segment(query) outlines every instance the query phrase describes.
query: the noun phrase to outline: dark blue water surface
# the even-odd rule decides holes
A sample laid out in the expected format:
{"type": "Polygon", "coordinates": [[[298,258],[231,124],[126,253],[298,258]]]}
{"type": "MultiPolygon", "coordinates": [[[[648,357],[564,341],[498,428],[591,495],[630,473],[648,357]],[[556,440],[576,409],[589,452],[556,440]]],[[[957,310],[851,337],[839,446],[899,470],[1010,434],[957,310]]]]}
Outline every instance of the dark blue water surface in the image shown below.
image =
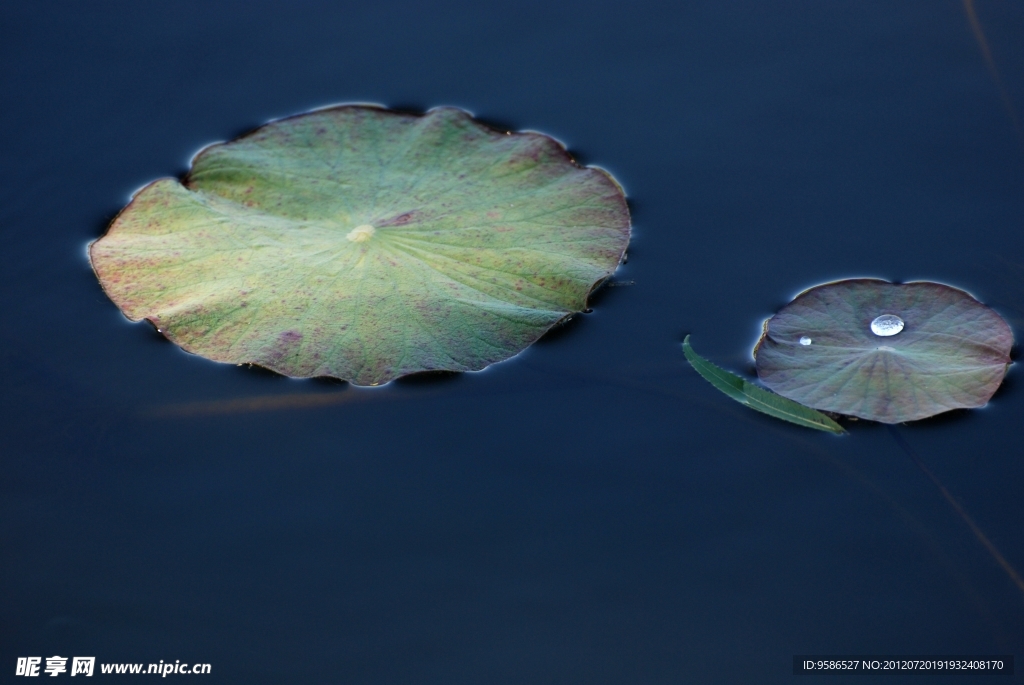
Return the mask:
{"type": "MultiPolygon", "coordinates": [[[[0,673],[13,682],[17,656],[95,655],[98,662],[210,662],[209,683],[790,683],[795,653],[1012,654],[1024,660],[1024,596],[883,426],[860,421],[842,439],[783,424],[728,401],[686,367],[678,345],[686,332],[711,360],[744,373],[762,321],[806,286],[847,276],[940,280],[967,289],[1024,332],[1024,145],[1012,118],[1024,107],[1024,6],[1010,0],[973,2],[1002,92],[961,2],[954,0],[658,3],[639,0],[626,3],[4,3],[0,8],[0,369],[0,673]],[[586,162],[611,170],[633,202],[635,234],[628,261],[593,309],[515,359],[477,373],[363,389],[214,363],[183,353],[145,324],[129,324],[100,290],[84,250],[141,184],[184,171],[194,151],[271,119],[332,103],[356,100],[414,109],[453,104],[503,126],[549,132],[586,162]]],[[[1024,569],[1024,394],[1016,368],[990,406],[897,428],[1012,564],[1024,569]]],[[[942,676],[941,683],[978,682],[977,677],[942,676]]]]}

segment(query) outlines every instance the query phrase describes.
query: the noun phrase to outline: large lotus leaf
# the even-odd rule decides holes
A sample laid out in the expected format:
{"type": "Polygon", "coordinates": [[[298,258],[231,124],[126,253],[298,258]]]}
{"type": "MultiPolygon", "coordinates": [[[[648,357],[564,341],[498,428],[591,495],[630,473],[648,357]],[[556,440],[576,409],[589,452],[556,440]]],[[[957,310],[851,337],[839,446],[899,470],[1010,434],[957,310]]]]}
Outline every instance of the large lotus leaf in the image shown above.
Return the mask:
{"type": "Polygon", "coordinates": [[[925,282],[897,284],[871,279],[853,279],[817,286],[801,294],[769,320],[754,352],[760,381],[779,394],[813,408],[888,423],[916,420],[957,408],[970,408],[984,405],[1002,382],[1008,367],[1013,339],[1009,325],[996,313],[961,290],[940,284],[925,282]]]}
{"type": "Polygon", "coordinates": [[[258,364],[293,377],[330,376],[370,385],[423,370],[477,370],[518,353],[558,322],[585,308],[589,293],[615,270],[626,248],[631,228],[622,188],[603,170],[579,167],[559,143],[539,133],[502,133],[481,125],[460,109],[438,108],[420,116],[361,106],[340,106],[274,122],[232,142],[212,146],[198,154],[184,183],[161,178],[140,191],[90,250],[91,261],[105,291],[131,320],[148,319],[167,337],[188,350],[218,361],[258,364]]]}

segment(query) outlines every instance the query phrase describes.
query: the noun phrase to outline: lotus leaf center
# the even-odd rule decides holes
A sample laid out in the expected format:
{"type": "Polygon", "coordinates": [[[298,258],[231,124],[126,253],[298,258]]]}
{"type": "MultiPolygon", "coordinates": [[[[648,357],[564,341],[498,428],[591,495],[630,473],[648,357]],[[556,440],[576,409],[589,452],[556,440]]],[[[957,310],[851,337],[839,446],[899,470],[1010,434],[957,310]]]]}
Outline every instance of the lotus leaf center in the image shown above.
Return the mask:
{"type": "Polygon", "coordinates": [[[358,243],[365,242],[373,236],[375,232],[375,228],[371,225],[367,224],[363,224],[351,230],[346,236],[349,241],[358,243]]]}

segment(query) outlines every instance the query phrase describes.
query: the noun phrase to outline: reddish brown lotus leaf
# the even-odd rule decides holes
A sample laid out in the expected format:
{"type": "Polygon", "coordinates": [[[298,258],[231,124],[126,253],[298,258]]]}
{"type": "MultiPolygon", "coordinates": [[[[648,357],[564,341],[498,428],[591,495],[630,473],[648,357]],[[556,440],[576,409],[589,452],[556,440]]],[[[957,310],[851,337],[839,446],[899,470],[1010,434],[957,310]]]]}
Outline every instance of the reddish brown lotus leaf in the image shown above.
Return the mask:
{"type": "Polygon", "coordinates": [[[1013,335],[1007,323],[994,311],[963,291],[943,284],[927,282],[896,284],[874,279],[852,279],[816,286],[801,294],[769,320],[754,352],[760,381],[777,393],[812,408],[888,423],[916,420],[958,408],[983,407],[1002,382],[1010,362],[1013,335]]]}

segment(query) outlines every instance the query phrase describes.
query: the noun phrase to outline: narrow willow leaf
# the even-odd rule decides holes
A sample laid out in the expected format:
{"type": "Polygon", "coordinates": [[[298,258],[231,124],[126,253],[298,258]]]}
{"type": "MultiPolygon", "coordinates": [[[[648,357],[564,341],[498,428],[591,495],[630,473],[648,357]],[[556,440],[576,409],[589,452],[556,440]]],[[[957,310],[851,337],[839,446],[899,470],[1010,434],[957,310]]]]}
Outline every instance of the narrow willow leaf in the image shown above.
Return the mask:
{"type": "Polygon", "coordinates": [[[698,355],[689,344],[689,335],[683,341],[683,351],[688,361],[698,373],[715,387],[735,400],[765,414],[806,427],[837,433],[845,433],[844,428],[824,414],[761,388],[736,375],[722,369],[698,355]]]}

